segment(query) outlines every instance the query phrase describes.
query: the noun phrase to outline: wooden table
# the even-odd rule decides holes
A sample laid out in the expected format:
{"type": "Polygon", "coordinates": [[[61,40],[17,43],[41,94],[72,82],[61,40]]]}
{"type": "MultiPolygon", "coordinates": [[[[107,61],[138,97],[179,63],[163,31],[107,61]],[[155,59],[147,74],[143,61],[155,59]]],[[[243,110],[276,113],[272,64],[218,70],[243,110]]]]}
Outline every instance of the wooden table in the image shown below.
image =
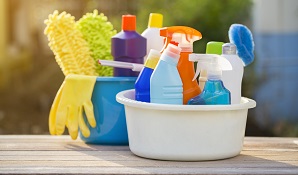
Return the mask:
{"type": "Polygon", "coordinates": [[[69,136],[62,136],[58,137],[54,136],[8,136],[2,135],[0,138],[0,174],[294,174],[298,175],[298,138],[269,138],[247,137],[245,138],[243,150],[240,155],[230,159],[215,161],[193,162],[182,162],[153,160],[141,158],[131,153],[128,146],[110,146],[88,145],[80,140],[72,141],[69,136]]]}

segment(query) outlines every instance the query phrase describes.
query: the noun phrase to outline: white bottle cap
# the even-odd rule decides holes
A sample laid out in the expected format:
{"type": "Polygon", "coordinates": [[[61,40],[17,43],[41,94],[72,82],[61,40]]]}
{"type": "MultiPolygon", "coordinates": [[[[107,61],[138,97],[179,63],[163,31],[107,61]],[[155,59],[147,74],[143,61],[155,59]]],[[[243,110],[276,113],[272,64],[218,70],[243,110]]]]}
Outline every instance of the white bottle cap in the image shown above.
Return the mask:
{"type": "Polygon", "coordinates": [[[232,43],[225,43],[224,45],[223,43],[222,50],[222,54],[227,55],[236,55],[236,45],[232,43]]]}

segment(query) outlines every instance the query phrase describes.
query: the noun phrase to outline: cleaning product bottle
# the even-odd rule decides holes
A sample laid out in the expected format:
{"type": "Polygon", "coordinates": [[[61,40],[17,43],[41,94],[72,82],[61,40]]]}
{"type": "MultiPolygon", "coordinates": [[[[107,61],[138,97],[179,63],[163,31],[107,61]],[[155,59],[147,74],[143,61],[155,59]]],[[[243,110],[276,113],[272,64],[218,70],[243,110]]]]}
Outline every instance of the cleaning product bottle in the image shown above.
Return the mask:
{"type": "Polygon", "coordinates": [[[141,35],[147,39],[147,54],[144,58],[144,63],[146,60],[150,50],[152,49],[160,51],[163,47],[164,43],[164,41],[163,37],[160,36],[160,31],[158,30],[162,27],[163,21],[163,15],[158,13],[150,13],[148,25],[148,27],[141,35]]]}
{"type": "MultiPolygon", "coordinates": [[[[207,43],[206,48],[206,54],[216,54],[221,55],[222,53],[222,45],[224,44],[223,42],[211,41],[207,43]]],[[[200,73],[199,82],[199,86],[201,90],[204,89],[205,83],[207,80],[207,70],[201,70],[200,73]]]]}
{"type": "MultiPolygon", "coordinates": [[[[136,32],[136,16],[132,15],[123,15],[122,18],[122,31],[112,37],[111,42],[111,49],[112,57],[113,55],[115,61],[120,61],[134,63],[139,63],[143,64],[144,58],[146,54],[146,39],[136,32]]],[[[133,72],[132,70],[119,68],[114,68],[114,76],[120,76],[125,77],[132,76],[138,76],[139,72],[133,72]]]]}
{"type": "Polygon", "coordinates": [[[227,43],[222,46],[222,56],[226,58],[231,64],[232,66],[232,70],[223,71],[222,74],[222,80],[225,85],[225,86],[231,93],[231,104],[239,104],[241,99],[241,88],[242,80],[244,69],[244,65],[242,60],[238,56],[236,53],[236,45],[231,43],[227,43]]]}
{"type": "Polygon", "coordinates": [[[197,65],[197,69],[196,76],[194,77],[194,81],[202,68],[203,69],[207,70],[208,75],[208,79],[202,92],[202,93],[195,97],[191,98],[188,102],[189,105],[227,105],[231,103],[230,98],[230,94],[229,90],[226,89],[221,79],[222,75],[222,70],[231,70],[232,68],[230,63],[225,58],[218,55],[206,54],[190,54],[189,59],[191,61],[198,61],[197,65]]]}
{"type": "Polygon", "coordinates": [[[182,49],[172,44],[169,44],[168,46],[163,52],[157,65],[152,74],[150,81],[150,99],[151,103],[170,104],[175,104],[182,105],[183,103],[183,91],[182,82],[177,68],[177,64],[179,60],[181,50],[182,49]]]}
{"type": "Polygon", "coordinates": [[[150,79],[153,72],[158,62],[161,55],[159,51],[152,49],[151,49],[149,53],[148,57],[143,68],[140,73],[136,81],[135,86],[135,100],[145,102],[150,102],[150,79]]]}
{"type": "Polygon", "coordinates": [[[198,85],[197,81],[192,81],[193,76],[194,78],[195,73],[194,68],[194,64],[188,60],[189,54],[193,52],[193,42],[198,40],[202,38],[202,36],[200,32],[192,28],[184,26],[174,26],[170,27],[165,27],[160,29],[160,35],[164,37],[166,37],[166,42],[164,46],[164,48],[166,48],[168,44],[172,41],[178,42],[180,44],[178,46],[182,49],[180,55],[180,57],[178,65],[178,70],[183,83],[183,104],[186,104],[189,99],[200,94],[201,90],[198,85]]]}

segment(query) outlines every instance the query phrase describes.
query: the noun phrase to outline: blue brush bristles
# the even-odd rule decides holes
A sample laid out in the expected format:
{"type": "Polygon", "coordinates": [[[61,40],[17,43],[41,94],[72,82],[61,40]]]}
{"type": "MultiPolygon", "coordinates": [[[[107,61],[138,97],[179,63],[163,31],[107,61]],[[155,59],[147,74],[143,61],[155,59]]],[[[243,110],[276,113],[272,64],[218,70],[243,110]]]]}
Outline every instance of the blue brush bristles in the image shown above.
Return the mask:
{"type": "Polygon", "coordinates": [[[254,59],[254,43],[251,31],[245,26],[241,24],[232,24],[229,29],[229,38],[230,42],[236,45],[237,49],[237,53],[240,58],[241,58],[245,65],[246,66],[252,63],[254,59]]]}

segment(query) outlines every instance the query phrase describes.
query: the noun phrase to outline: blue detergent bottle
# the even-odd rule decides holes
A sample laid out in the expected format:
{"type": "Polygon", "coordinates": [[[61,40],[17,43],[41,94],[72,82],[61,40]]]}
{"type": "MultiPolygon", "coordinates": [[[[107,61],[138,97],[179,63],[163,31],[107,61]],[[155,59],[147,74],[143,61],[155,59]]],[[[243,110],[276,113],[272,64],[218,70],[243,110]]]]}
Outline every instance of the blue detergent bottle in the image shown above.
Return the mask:
{"type": "Polygon", "coordinates": [[[225,88],[225,87],[221,79],[222,75],[222,70],[231,70],[232,68],[231,64],[223,57],[218,55],[208,54],[190,54],[189,59],[191,61],[197,61],[197,71],[195,76],[194,78],[195,80],[201,69],[207,70],[207,82],[206,82],[203,90],[202,93],[197,96],[192,98],[188,101],[188,105],[227,105],[231,104],[231,95],[229,90],[225,88]]]}
{"type": "Polygon", "coordinates": [[[177,64],[179,60],[180,56],[181,48],[178,47],[172,44],[169,44],[165,50],[164,50],[156,67],[152,74],[150,81],[150,99],[151,103],[168,104],[175,104],[182,105],[183,103],[183,88],[181,79],[177,68],[177,64]]]}
{"type": "Polygon", "coordinates": [[[135,100],[145,102],[150,102],[150,79],[153,72],[158,62],[161,55],[159,51],[152,49],[151,49],[149,53],[146,61],[145,64],[138,77],[135,84],[135,100]]]}

